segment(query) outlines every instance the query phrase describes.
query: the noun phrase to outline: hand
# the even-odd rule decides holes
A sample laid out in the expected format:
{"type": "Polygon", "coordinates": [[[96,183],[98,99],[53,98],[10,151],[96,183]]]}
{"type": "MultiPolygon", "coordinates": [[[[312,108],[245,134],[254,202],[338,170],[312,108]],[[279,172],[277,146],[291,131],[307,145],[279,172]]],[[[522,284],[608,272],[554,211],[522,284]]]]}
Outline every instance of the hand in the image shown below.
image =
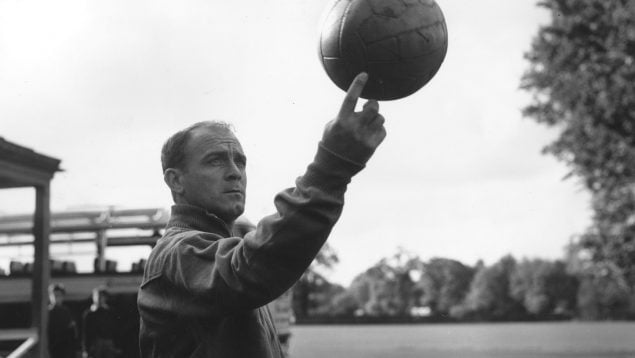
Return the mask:
{"type": "Polygon", "coordinates": [[[353,81],[348,90],[337,117],[326,125],[323,137],[323,145],[336,153],[361,164],[365,164],[386,136],[386,131],[383,125],[385,120],[379,112],[379,103],[375,100],[369,100],[365,103],[361,112],[354,112],[359,97],[368,79],[368,74],[360,73],[353,81]]]}

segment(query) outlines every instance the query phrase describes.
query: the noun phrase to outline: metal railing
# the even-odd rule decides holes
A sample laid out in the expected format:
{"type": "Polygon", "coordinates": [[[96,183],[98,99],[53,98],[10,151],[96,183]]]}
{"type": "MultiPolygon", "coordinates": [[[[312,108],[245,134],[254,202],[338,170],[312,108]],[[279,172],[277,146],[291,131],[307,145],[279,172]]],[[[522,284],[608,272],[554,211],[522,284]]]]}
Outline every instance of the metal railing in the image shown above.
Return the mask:
{"type": "Polygon", "coordinates": [[[30,328],[28,329],[6,329],[0,330],[0,341],[7,341],[24,340],[24,342],[11,352],[6,358],[22,358],[37,344],[38,340],[38,336],[37,332],[35,328],[30,328]]]}
{"type": "MultiPolygon", "coordinates": [[[[60,233],[95,232],[100,230],[119,229],[152,229],[166,225],[169,212],[160,208],[151,208],[149,209],[127,209],[92,211],[62,212],[51,214],[50,227],[51,234],[60,233]]],[[[22,235],[28,235],[32,234],[33,226],[33,215],[20,215],[0,216],[0,234],[9,236],[22,235]]]]}

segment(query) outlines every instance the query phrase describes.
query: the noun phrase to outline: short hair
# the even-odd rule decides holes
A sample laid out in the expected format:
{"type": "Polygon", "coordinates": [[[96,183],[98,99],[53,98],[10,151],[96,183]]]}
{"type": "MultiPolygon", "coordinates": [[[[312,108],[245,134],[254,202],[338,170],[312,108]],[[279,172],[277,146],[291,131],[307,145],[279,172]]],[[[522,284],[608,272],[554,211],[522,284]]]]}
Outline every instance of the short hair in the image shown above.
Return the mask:
{"type": "Polygon", "coordinates": [[[92,292],[94,296],[95,295],[104,296],[104,297],[108,296],[109,293],[107,287],[105,286],[97,286],[99,287],[95,287],[92,292]]]}
{"type": "Polygon", "coordinates": [[[49,292],[51,293],[58,292],[64,294],[66,294],[65,286],[60,283],[56,283],[54,284],[49,285],[49,292]]]}
{"type": "Polygon", "coordinates": [[[182,169],[185,161],[185,150],[192,131],[204,127],[208,127],[220,131],[234,133],[233,127],[228,123],[221,121],[201,121],[203,122],[198,122],[172,135],[163,145],[161,153],[161,161],[163,173],[167,168],[177,168],[182,169]]]}

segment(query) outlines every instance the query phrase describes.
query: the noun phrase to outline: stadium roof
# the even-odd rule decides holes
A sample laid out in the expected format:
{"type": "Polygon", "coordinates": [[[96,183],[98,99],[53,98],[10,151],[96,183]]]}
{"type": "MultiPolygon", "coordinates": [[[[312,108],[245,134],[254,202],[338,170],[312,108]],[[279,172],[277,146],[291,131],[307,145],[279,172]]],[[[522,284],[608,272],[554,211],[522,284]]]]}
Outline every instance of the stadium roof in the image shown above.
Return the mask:
{"type": "Polygon", "coordinates": [[[47,185],[57,171],[62,171],[59,167],[60,160],[36,152],[31,149],[12,143],[0,137],[0,188],[8,188],[25,187],[47,185]]]}

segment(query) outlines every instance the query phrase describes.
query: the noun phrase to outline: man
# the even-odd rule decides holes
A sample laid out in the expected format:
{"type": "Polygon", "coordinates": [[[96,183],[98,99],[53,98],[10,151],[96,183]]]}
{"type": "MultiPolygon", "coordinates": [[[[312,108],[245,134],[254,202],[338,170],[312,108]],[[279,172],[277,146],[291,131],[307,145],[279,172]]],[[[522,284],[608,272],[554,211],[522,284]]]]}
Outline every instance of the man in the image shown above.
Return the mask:
{"type": "Polygon", "coordinates": [[[83,343],[84,357],[95,358],[113,358],[119,356],[119,350],[116,346],[115,341],[118,329],[116,316],[107,303],[108,293],[104,287],[98,287],[93,290],[92,295],[93,305],[84,313],[83,320],[83,343]]]}
{"type": "Polygon", "coordinates": [[[50,303],[49,310],[48,335],[49,353],[51,358],[75,358],[77,353],[78,343],[77,325],[69,309],[64,304],[64,299],[66,292],[63,284],[51,284],[49,287],[49,299],[50,303]]]}
{"type": "Polygon", "coordinates": [[[354,78],[336,119],[327,124],[315,158],[304,175],[296,180],[296,187],[279,193],[274,200],[278,212],[259,221],[256,229],[239,238],[231,235],[233,222],[244,212],[246,180],[246,157],[238,140],[227,125],[215,122],[198,123],[172,136],[165,144],[162,151],[163,178],[171,191],[175,203],[164,235],[157,243],[148,260],[138,297],[138,305],[141,319],[140,348],[142,357],[231,357],[250,358],[283,356],[271,315],[266,306],[293,285],[310,264],[326,240],[342,209],[345,190],[353,175],[359,172],[385,137],[384,118],[379,114],[377,101],[368,101],[361,112],[355,112],[356,103],[367,80],[367,75],[363,73],[354,78]]]}

